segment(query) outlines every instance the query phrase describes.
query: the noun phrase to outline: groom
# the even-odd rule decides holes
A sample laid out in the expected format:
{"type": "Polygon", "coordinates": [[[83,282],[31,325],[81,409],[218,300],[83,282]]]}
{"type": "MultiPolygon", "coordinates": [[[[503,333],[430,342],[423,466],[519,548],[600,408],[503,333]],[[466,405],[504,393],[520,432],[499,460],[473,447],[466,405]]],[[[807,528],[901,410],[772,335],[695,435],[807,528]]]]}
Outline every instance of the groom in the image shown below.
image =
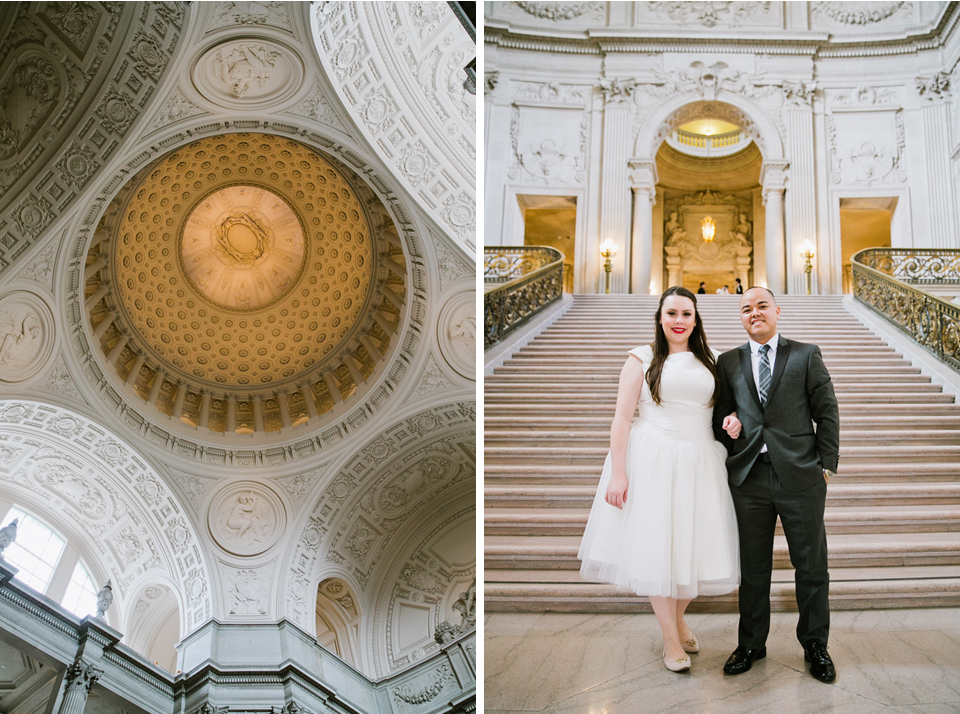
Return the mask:
{"type": "Polygon", "coordinates": [[[751,286],[740,299],[740,318],[749,338],[748,343],[721,355],[717,362],[721,394],[714,408],[714,432],[728,450],[726,465],[738,522],[741,566],[739,644],[723,668],[730,675],[748,671],[755,660],[766,656],[765,644],[770,624],[770,596],[775,526],[779,515],[796,575],[796,595],[799,611],[797,634],[813,677],[826,683],[834,680],[837,674],[827,650],[829,622],[827,545],[823,518],[827,483],[837,469],[839,446],[838,406],[830,376],[817,346],[785,339],[776,332],[780,310],[771,291],[751,286]],[[723,428],[734,410],[742,424],[742,433],[733,441],[723,428]]]}

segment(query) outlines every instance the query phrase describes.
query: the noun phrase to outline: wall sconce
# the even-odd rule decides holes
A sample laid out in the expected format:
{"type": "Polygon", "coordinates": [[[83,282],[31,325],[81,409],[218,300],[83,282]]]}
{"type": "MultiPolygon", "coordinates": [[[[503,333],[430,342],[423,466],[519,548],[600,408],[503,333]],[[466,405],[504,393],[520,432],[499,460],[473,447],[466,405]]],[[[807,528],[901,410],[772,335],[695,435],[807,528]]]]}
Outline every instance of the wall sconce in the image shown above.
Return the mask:
{"type": "Polygon", "coordinates": [[[703,241],[710,242],[714,240],[716,228],[716,221],[710,216],[706,216],[701,223],[701,230],[703,241]]]}
{"type": "Polygon", "coordinates": [[[609,237],[601,243],[600,248],[601,255],[605,261],[604,265],[605,275],[605,294],[610,294],[610,289],[612,265],[611,260],[617,253],[617,246],[609,237]]]}
{"type": "Polygon", "coordinates": [[[806,294],[811,296],[812,290],[812,259],[815,255],[814,246],[808,238],[799,249],[799,253],[805,260],[805,267],[804,265],[805,274],[806,294]]]}

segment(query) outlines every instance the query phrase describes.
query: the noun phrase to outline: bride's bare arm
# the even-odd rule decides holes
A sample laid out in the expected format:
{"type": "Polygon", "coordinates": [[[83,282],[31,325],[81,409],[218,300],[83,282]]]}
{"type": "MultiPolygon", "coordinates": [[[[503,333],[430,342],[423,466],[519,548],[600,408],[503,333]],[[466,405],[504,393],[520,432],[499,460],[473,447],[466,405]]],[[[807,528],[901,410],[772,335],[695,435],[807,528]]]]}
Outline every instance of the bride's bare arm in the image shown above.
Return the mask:
{"type": "Polygon", "coordinates": [[[639,400],[643,382],[643,366],[639,359],[630,356],[621,371],[615,415],[611,427],[611,460],[612,472],[605,499],[609,504],[622,509],[627,497],[628,483],[625,466],[627,441],[633,417],[639,400]]]}

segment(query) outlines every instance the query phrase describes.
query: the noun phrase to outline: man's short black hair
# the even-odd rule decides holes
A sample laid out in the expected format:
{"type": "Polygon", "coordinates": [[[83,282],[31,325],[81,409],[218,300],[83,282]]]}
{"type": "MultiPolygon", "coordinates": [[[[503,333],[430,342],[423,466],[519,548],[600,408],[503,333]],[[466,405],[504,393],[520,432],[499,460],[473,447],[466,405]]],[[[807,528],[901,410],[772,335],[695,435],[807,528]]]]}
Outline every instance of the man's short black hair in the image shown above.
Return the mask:
{"type": "Polygon", "coordinates": [[[763,290],[767,292],[770,296],[775,305],[776,303],[776,299],[774,293],[768,288],[763,286],[755,285],[756,286],[751,286],[744,290],[744,294],[750,290],[757,289],[763,290]]]}

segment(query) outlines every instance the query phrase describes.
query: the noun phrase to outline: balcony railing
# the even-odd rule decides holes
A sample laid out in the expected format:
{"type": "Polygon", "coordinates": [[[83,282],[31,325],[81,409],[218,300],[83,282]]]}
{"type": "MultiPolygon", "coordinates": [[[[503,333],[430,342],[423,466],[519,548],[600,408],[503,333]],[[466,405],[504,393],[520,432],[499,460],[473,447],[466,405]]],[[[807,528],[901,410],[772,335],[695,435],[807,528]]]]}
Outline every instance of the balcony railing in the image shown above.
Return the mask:
{"type": "Polygon", "coordinates": [[[950,250],[873,248],[858,252],[852,259],[855,298],[873,309],[943,362],[960,371],[960,305],[949,303],[915,286],[923,286],[960,284],[960,250],[950,250]]]}
{"type": "Polygon", "coordinates": [[[733,154],[747,147],[753,141],[747,134],[740,130],[727,133],[707,136],[688,132],[678,129],[672,132],[667,138],[667,143],[677,150],[690,155],[708,157],[718,157],[733,154]]]}
{"type": "Polygon", "coordinates": [[[564,255],[556,249],[542,246],[522,247],[488,247],[484,249],[484,277],[486,288],[484,298],[484,332],[485,348],[491,347],[546,307],[562,297],[564,255]]]}

